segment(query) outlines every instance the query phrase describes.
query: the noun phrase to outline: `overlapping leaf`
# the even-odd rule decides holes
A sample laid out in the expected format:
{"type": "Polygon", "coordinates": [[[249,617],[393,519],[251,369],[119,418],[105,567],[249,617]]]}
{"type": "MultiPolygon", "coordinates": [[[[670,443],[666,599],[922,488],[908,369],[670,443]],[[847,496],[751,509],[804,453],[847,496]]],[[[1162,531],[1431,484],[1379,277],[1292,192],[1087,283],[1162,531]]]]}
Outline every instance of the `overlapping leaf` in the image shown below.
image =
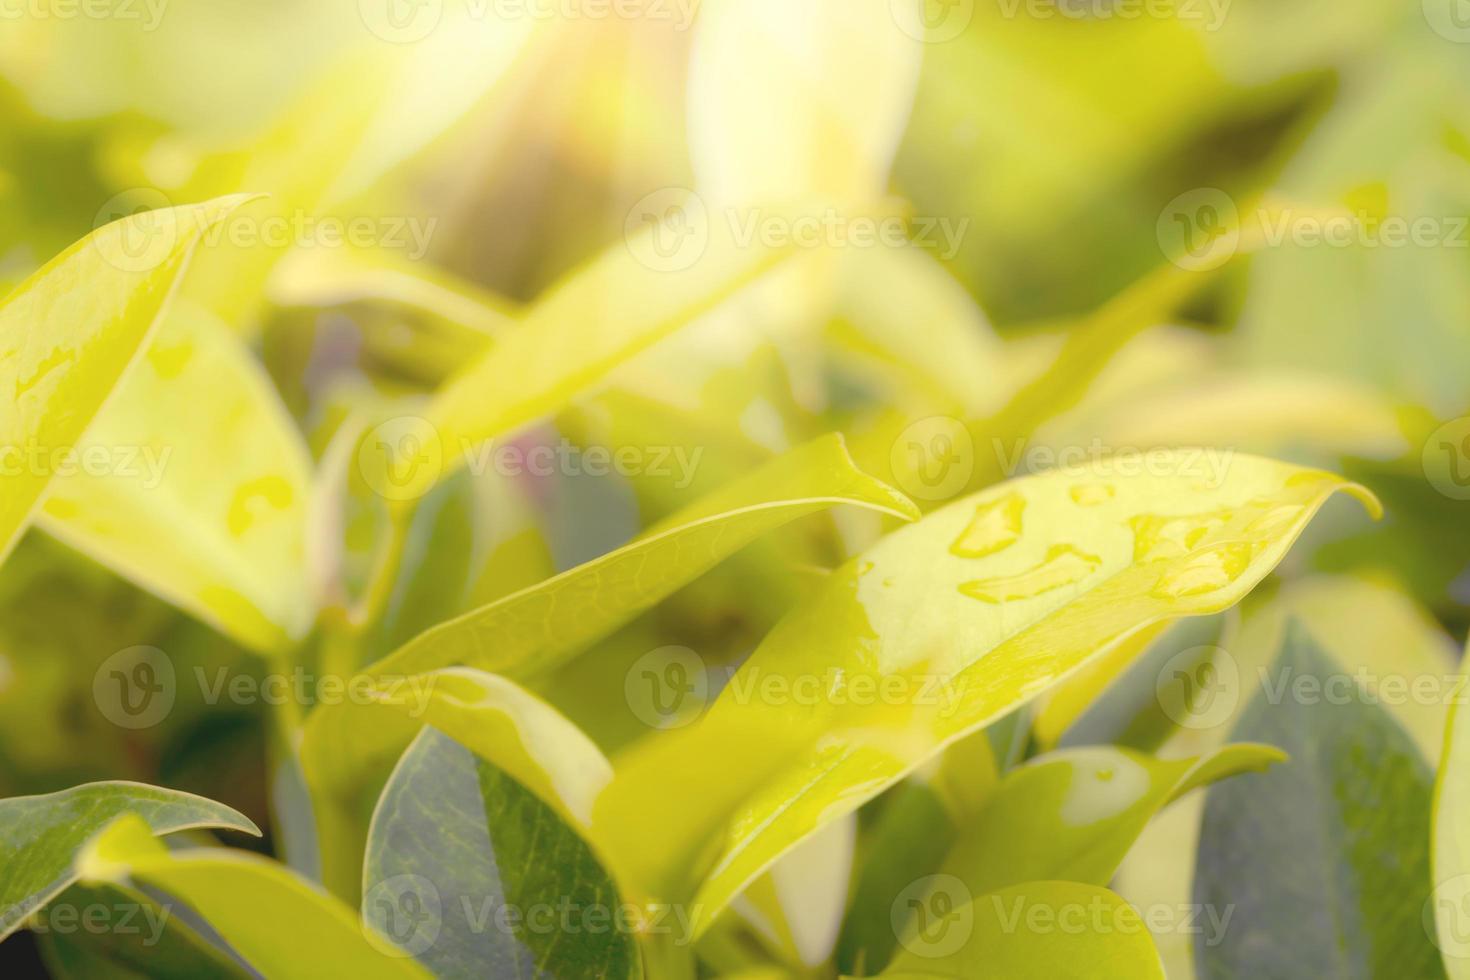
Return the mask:
{"type": "Polygon", "coordinates": [[[1034,881],[975,898],[968,903],[934,905],[920,928],[927,931],[905,936],[905,949],[882,976],[902,980],[958,976],[971,980],[1045,980],[1057,977],[1087,977],[1102,980],[1163,980],[1162,964],[1142,918],[1133,907],[1105,888],[1065,881],[1034,881]]]}
{"type": "Polygon", "coordinates": [[[102,227],[58,256],[0,301],[0,386],[7,388],[5,410],[0,413],[0,442],[21,459],[11,461],[0,503],[0,558],[10,551],[65,453],[74,453],[79,440],[147,339],[174,292],[202,234],[248,198],[236,195],[202,204],[139,214],[102,227]]]}
{"type": "Polygon", "coordinates": [[[304,543],[312,463],[301,438],[263,371],[229,328],[183,300],[163,322],[151,347],[79,444],[79,451],[114,459],[117,465],[94,472],[83,470],[54,480],[38,521],[50,533],[173,602],[258,652],[277,653],[301,639],[312,622],[312,597],[306,581],[304,543]]]}
{"type": "Polygon", "coordinates": [[[363,795],[402,754],[425,725],[431,725],[454,738],[537,795],[566,821],[581,827],[589,822],[593,799],[611,778],[611,765],[579,729],[546,703],[506,679],[465,668],[453,668],[384,683],[371,692],[372,701],[339,705],[330,711],[318,711],[309,719],[303,736],[302,763],[314,796],[325,879],[340,895],[354,895],[363,842],[359,819],[363,795]]]}
{"type": "Polygon", "coordinates": [[[177,897],[203,916],[227,943],[256,970],[266,976],[325,976],[344,972],[360,977],[424,980],[430,976],[403,950],[381,934],[362,925],[353,911],[277,863],[246,852],[210,848],[171,852],[156,841],[138,816],[127,814],[113,821],[86,845],[76,864],[82,881],[108,883],[128,879],[177,897]]]}
{"type": "Polygon", "coordinates": [[[519,676],[549,669],[587,642],[616,628],[754,539],[800,517],[842,503],[909,518],[917,515],[905,497],[856,469],[840,436],[826,436],[784,455],[669,518],[623,548],[427,631],[369,669],[373,673],[414,673],[457,663],[519,676]]]}
{"type": "Polygon", "coordinates": [[[641,975],[635,939],[642,913],[620,897],[615,884],[573,827],[538,795],[452,739],[430,728],[423,731],[396,767],[375,810],[363,872],[363,919],[404,945],[438,976],[490,975],[512,978],[595,976],[620,979],[641,975]]]}
{"type": "Polygon", "coordinates": [[[1196,936],[1196,964],[1201,977],[1220,978],[1273,973],[1325,972],[1339,977],[1438,976],[1442,968],[1431,938],[1429,837],[1432,774],[1409,737],[1385,710],[1369,700],[1298,624],[1288,631],[1273,672],[1273,689],[1262,689],[1236,729],[1234,736],[1277,744],[1292,758],[1269,774],[1213,786],[1206,799],[1194,889],[1196,903],[1207,909],[1234,908],[1230,926],[1213,945],[1196,936]]]}
{"type": "Polygon", "coordinates": [[[89,836],[123,813],[134,814],[144,834],[163,834],[196,828],[225,828],[258,835],[260,831],[246,817],[221,804],[190,794],[129,782],[106,782],[83,785],[50,795],[12,798],[0,802],[0,938],[15,930],[25,919],[76,880],[73,861],[89,836]]]}
{"type": "Polygon", "coordinates": [[[1014,481],[957,503],[889,537],[836,572],[813,599],[788,616],[729,683],[719,701],[699,723],[655,741],[629,759],[598,803],[594,826],[645,888],[663,897],[696,899],[707,917],[717,912],[758,873],[808,833],[869,799],[953,740],[997,718],[1142,629],[1170,618],[1216,612],[1237,601],[1276,564],[1319,507],[1338,490],[1362,491],[1328,474],[1252,457],[1237,457],[1219,484],[1208,487],[1185,453],[1144,475],[1054,474],[1014,481]]]}

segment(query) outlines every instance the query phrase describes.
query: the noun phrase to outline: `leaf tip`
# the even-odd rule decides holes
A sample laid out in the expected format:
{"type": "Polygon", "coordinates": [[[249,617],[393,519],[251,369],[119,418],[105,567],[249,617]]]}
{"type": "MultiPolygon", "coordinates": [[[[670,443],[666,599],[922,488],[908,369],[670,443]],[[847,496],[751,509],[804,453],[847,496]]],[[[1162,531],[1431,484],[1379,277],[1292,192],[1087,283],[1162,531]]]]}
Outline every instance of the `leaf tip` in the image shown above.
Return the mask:
{"type": "Polygon", "coordinates": [[[1354,482],[1348,482],[1341,487],[1342,491],[1348,494],[1362,503],[1371,518],[1375,521],[1381,520],[1385,512],[1382,502],[1372,491],[1362,484],[1354,482]]]}

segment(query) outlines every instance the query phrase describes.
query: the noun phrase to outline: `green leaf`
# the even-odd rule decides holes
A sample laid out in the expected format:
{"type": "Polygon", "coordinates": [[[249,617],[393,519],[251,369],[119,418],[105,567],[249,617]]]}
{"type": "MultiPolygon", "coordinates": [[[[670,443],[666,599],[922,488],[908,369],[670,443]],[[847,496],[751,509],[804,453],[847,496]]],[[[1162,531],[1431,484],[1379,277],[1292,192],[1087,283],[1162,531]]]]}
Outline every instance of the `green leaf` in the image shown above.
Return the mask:
{"type": "Polygon", "coordinates": [[[1274,743],[1289,753],[1291,761],[1267,774],[1212,787],[1206,799],[1194,890],[1196,902],[1206,908],[1235,909],[1229,927],[1213,946],[1196,936],[1196,962],[1200,977],[1327,975],[1343,977],[1437,977],[1443,972],[1423,921],[1431,886],[1428,848],[1432,775],[1410,738],[1388,713],[1367,698],[1298,624],[1289,629],[1274,672],[1237,727],[1235,737],[1274,743]]]}
{"type": "MultiPolygon", "coordinates": [[[[516,312],[497,297],[442,270],[405,258],[390,250],[345,248],[330,250],[296,250],[277,267],[270,282],[270,297],[277,305],[325,308],[368,302],[425,319],[446,335],[438,341],[450,356],[480,355],[494,338],[505,335],[516,327],[516,312]]],[[[428,338],[419,336],[414,340],[422,345],[428,338]]]]}
{"type": "Polygon", "coordinates": [[[108,883],[129,880],[173,895],[197,911],[252,968],[268,977],[351,975],[369,978],[428,978],[406,952],[360,923],[354,912],[279,864],[248,852],[210,848],[172,852],[154,840],[138,816],[127,814],[116,819],[89,842],[77,859],[78,874],[83,881],[108,883]]]}
{"type": "Polygon", "coordinates": [[[42,461],[23,465],[5,479],[5,491],[0,496],[0,561],[9,553],[50,480],[56,455],[72,450],[148,338],[178,284],[202,234],[249,198],[235,195],[202,204],[139,214],[105,226],[68,248],[0,301],[0,387],[6,390],[4,411],[0,411],[0,444],[42,461]]]}
{"type": "Polygon", "coordinates": [[[203,939],[187,922],[174,902],[162,906],[142,892],[122,885],[72,885],[40,915],[52,921],[46,933],[38,937],[49,971],[59,978],[106,978],[110,980],[244,980],[250,976],[245,967],[220,948],[203,939]],[[93,914],[102,916],[108,928],[76,927],[75,922],[93,914]],[[74,918],[70,924],[56,921],[57,909],[65,907],[74,918]]]}
{"type": "Polygon", "coordinates": [[[617,628],[759,536],[799,518],[838,504],[849,504],[911,519],[918,514],[904,496],[856,469],[841,437],[834,433],[777,458],[743,478],[666,519],[624,547],[425,632],[367,670],[374,675],[416,673],[451,664],[463,664],[520,677],[557,666],[590,641],[617,628]]]}
{"type": "Polygon", "coordinates": [[[1131,980],[1164,979],[1161,963],[1144,920],[1132,906],[1106,888],[1066,881],[1035,881],[950,905],[939,891],[921,906],[914,931],[904,936],[904,949],[883,976],[891,978],[963,978],[969,980],[1048,980],[1061,977],[1131,980]]]}
{"type": "Polygon", "coordinates": [[[838,940],[836,967],[847,974],[869,975],[889,962],[898,938],[891,924],[893,900],[918,876],[937,872],[955,837],[955,825],[937,793],[919,781],[910,781],[896,788],[883,805],[862,852],[852,899],[838,940]]]}
{"type": "Polygon", "coordinates": [[[59,476],[53,482],[38,520],[43,529],[260,653],[281,653],[303,638],[315,614],[305,569],[305,531],[312,463],[304,443],[266,375],[230,329],[206,311],[181,300],[164,319],[153,342],[80,443],[80,451],[107,454],[125,447],[130,466],[59,476]]]}
{"type": "Polygon", "coordinates": [[[1226,616],[1215,616],[1170,623],[1140,654],[1134,650],[1125,651],[1135,655],[1126,662],[1097,661],[1056,689],[1068,692],[1072,707],[1082,709],[1074,718],[1070,710],[1058,717],[1056,694],[1049,696],[1047,706],[1038,719],[1037,739],[1043,746],[1064,748],[1113,744],[1143,752],[1154,752],[1179,729],[1176,704],[1160,696],[1159,678],[1173,679],[1173,669],[1197,670],[1204,661],[1219,655],[1226,616]],[[1042,731],[1043,718],[1050,727],[1042,731]]]}
{"type": "Polygon", "coordinates": [[[1330,245],[1299,238],[1290,224],[1281,226],[1280,241],[1253,262],[1235,340],[1246,364],[1256,371],[1275,368],[1310,369],[1363,381],[1447,419],[1463,412],[1467,406],[1462,380],[1470,363],[1470,284],[1464,274],[1464,231],[1451,216],[1464,213],[1464,162],[1447,147],[1446,123],[1464,98],[1455,46],[1442,44],[1432,32],[1414,32],[1376,57],[1365,80],[1344,91],[1279,178],[1280,189],[1295,196],[1342,204],[1353,213],[1350,221],[1323,230],[1344,236],[1330,245]],[[1298,325],[1290,330],[1277,329],[1282,322],[1298,325]],[[1428,238],[1418,222],[1429,221],[1428,238]]]}
{"type": "Polygon", "coordinates": [[[832,822],[787,853],[743,893],[740,912],[783,961],[796,968],[818,968],[830,958],[838,938],[850,889],[856,839],[856,816],[832,822]]]}
{"type": "Polygon", "coordinates": [[[0,939],[12,932],[31,914],[67,888],[76,879],[72,861],[88,837],[121,813],[135,813],[151,833],[164,834],[195,828],[227,828],[260,836],[253,822],[227,806],[190,794],[131,782],[104,782],[84,785],[49,795],[12,798],[0,802],[0,939]]]}
{"type": "Polygon", "coordinates": [[[995,720],[1143,629],[1170,619],[1215,613],[1237,602],[1276,565],[1319,507],[1341,489],[1376,504],[1365,491],[1329,474],[1255,457],[1237,456],[1212,480],[1199,468],[1201,456],[1167,452],[1130,476],[1126,459],[1099,465],[1097,474],[1055,473],[1013,481],[959,502],[892,534],[833,574],[817,594],[782,621],[727,685],[703,719],[631,752],[598,804],[595,825],[644,888],[670,900],[693,900],[705,917],[712,916],[773,860],[818,827],[870,799],[949,743],[995,720]]]}
{"type": "Polygon", "coordinates": [[[1305,577],[1286,584],[1270,602],[1247,618],[1236,646],[1241,669],[1265,665],[1281,648],[1289,621],[1295,617],[1344,671],[1353,674],[1411,736],[1423,757],[1433,766],[1439,762],[1450,706],[1446,697],[1414,694],[1421,677],[1439,685],[1454,675],[1455,643],[1433,616],[1390,579],[1382,576],[1318,576],[1305,577]],[[1394,688],[1400,684],[1409,689],[1407,694],[1394,688]]]}
{"type": "Polygon", "coordinates": [[[1286,757],[1279,750],[1259,745],[1233,745],[1202,758],[1163,760],[1128,750],[1104,747],[1064,750],[1044,755],[1005,776],[991,802],[971,827],[966,828],[941,869],[962,881],[976,895],[1034,880],[1065,876],[1068,880],[1105,886],[1147,823],[1162,808],[1190,790],[1242,772],[1262,770],[1286,757]]]}
{"type": "Polygon", "coordinates": [[[519,978],[598,976],[615,980],[640,975],[632,927],[636,924],[610,876],[572,826],[520,783],[445,735],[428,727],[420,734],[395,768],[374,814],[363,872],[363,919],[405,947],[437,975],[519,978]]]}
{"type": "MultiPolygon", "coordinates": [[[[1095,705],[1117,675],[1145,656],[1168,631],[1189,624],[1161,623],[1137,633],[1126,643],[1119,645],[1105,657],[1094,660],[1047,693],[1036,713],[1034,733],[1039,750],[1049,750],[1058,746],[1062,736],[1089,707],[1095,705]]],[[[1099,739],[1095,744],[1109,744],[1113,739],[1099,739]]]]}
{"type": "Polygon", "coordinates": [[[356,819],[364,793],[374,788],[374,778],[398,759],[426,723],[446,733],[532,791],[565,820],[581,827],[589,823],[594,799],[611,778],[611,766],[594,744],[573,724],[545,702],[502,677],[464,668],[451,668],[380,685],[365,703],[349,702],[310,715],[302,739],[301,760],[313,798],[318,823],[325,881],[339,894],[355,896],[363,841],[356,819]]]}
{"type": "Polygon", "coordinates": [[[932,255],[917,246],[896,249],[853,249],[843,255],[835,300],[838,318],[829,328],[829,350],[834,359],[847,356],[861,362],[861,369],[882,375],[897,375],[896,397],[923,399],[930,413],[955,412],[971,418],[985,411],[1013,368],[1004,361],[1005,349],[971,296],[932,255]],[[925,341],[915,344],[911,326],[917,321],[926,324],[925,341]]]}
{"type": "Polygon", "coordinates": [[[690,230],[653,226],[605,252],[558,286],[528,313],[523,323],[449,380],[425,408],[420,437],[377,455],[364,454],[383,470],[370,482],[392,484],[394,499],[411,500],[428,491],[437,480],[465,465],[467,456],[482,442],[511,434],[538,419],[549,416],[606,379],[615,367],[719,306],[791,253],[790,249],[741,242],[730,222],[712,219],[695,238],[678,238],[689,251],[676,253],[677,266],[663,272],[656,248],[666,237],[690,230]]]}
{"type": "Polygon", "coordinates": [[[1460,682],[1450,706],[1446,726],[1443,755],[1436,778],[1432,807],[1431,855],[1434,890],[1432,897],[1435,934],[1447,975],[1454,980],[1470,979],[1470,932],[1466,929],[1470,903],[1465,900],[1470,893],[1470,767],[1470,727],[1460,710],[1465,694],[1463,664],[1460,682]]]}

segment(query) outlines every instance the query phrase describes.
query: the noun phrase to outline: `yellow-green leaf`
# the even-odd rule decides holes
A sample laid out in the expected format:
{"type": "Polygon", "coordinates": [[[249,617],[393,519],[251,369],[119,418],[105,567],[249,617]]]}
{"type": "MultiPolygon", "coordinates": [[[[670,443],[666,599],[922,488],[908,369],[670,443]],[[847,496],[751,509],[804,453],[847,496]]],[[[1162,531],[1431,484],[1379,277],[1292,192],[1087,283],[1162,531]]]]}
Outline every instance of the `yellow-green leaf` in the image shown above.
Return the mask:
{"type": "Polygon", "coordinates": [[[142,820],[131,814],[120,817],[89,842],[77,859],[79,878],[89,882],[118,882],[128,879],[175,896],[201,915],[224,940],[260,974],[270,977],[344,976],[425,980],[429,975],[404,951],[379,934],[363,927],[354,911],[279,864],[248,852],[210,848],[171,852],[155,840],[142,820]]]}
{"type": "MultiPolygon", "coordinates": [[[[1271,601],[1248,618],[1232,653],[1243,679],[1252,674],[1263,676],[1282,645],[1288,619],[1296,617],[1344,671],[1403,726],[1430,765],[1438,763],[1451,708],[1446,697],[1414,695],[1414,685],[1427,677],[1445,693],[1455,669],[1456,645],[1435,618],[1390,577],[1326,575],[1307,577],[1287,584],[1271,601]]],[[[1247,683],[1242,690],[1241,705],[1222,724],[1238,717],[1255,685],[1247,683]]]]}
{"type": "Polygon", "coordinates": [[[529,312],[523,324],[448,381],[424,410],[424,431],[412,443],[412,456],[405,458],[403,445],[380,461],[394,481],[396,498],[412,499],[427,491],[440,478],[465,465],[467,455],[481,442],[508,434],[557,411],[604,380],[613,368],[716,307],[777,263],[791,249],[767,247],[759,241],[742,242],[731,222],[712,220],[705,223],[652,226],[635,231],[565,281],[529,312]],[[671,266],[659,251],[671,243],[675,248],[671,266]]]}
{"type": "Polygon", "coordinates": [[[75,881],[74,860],[87,838],[121,813],[132,813],[148,836],[206,827],[227,828],[259,836],[259,829],[245,817],[223,804],[187,793],[136,783],[116,781],[86,784],[48,795],[12,798],[0,801],[0,933],[0,940],[18,928],[29,914],[38,910],[75,881]]]}
{"type": "Polygon", "coordinates": [[[182,299],[164,320],[154,341],[78,445],[84,459],[93,452],[117,464],[97,471],[85,469],[54,479],[37,522],[48,532],[192,613],[246,646],[263,653],[281,652],[302,638],[311,625],[313,606],[305,572],[305,531],[312,463],[301,437],[263,370],[231,330],[209,313],[182,299]]]}
{"type": "Polygon", "coordinates": [[[917,515],[910,502],[896,491],[856,469],[840,435],[823,437],[773,460],[752,473],[666,519],[627,546],[432,629],[368,669],[369,673],[411,674],[458,663],[517,676],[543,671],[560,663],[586,643],[618,627],[754,539],[797,518],[839,504],[850,504],[909,519],[917,515]]]}
{"type": "Polygon", "coordinates": [[[904,937],[904,948],[883,976],[896,980],[943,977],[970,980],[1053,980],[1066,977],[1086,977],[1092,980],[1163,980],[1164,973],[1149,931],[1138,911],[1107,888],[1064,881],[1034,881],[958,903],[938,900],[949,893],[935,893],[916,919],[916,932],[904,937]]]}
{"type": "Polygon", "coordinates": [[[105,226],[67,249],[0,301],[0,381],[6,408],[0,411],[0,445],[19,459],[9,459],[0,500],[0,560],[10,551],[61,460],[59,454],[74,453],[76,444],[148,337],[177,286],[202,233],[248,198],[236,195],[201,204],[139,214],[105,226]]]}
{"type": "Polygon", "coordinates": [[[488,976],[503,980],[583,977],[622,980],[641,977],[637,921],[617,922],[612,916],[631,910],[605,867],[562,816],[506,773],[435,730],[426,728],[400,760],[375,807],[363,872],[363,918],[414,951],[419,961],[442,977],[488,976]],[[538,907],[565,909],[552,929],[533,910],[538,907]],[[528,911],[525,917],[491,919],[505,906],[528,911]]]}
{"type": "Polygon", "coordinates": [[[595,797],[611,779],[611,766],[599,750],[575,725],[539,698],[504,678],[473,670],[454,668],[382,683],[365,691],[365,696],[313,713],[307,722],[301,750],[303,768],[313,795],[326,882],[341,895],[354,896],[365,836],[358,819],[364,796],[403,753],[426,723],[455,739],[532,791],[573,826],[587,827],[595,797]]]}
{"type": "Polygon", "coordinates": [[[1470,894],[1470,724],[1460,709],[1465,693],[1462,665],[1462,678],[1448,713],[1443,754],[1435,784],[1432,808],[1431,859],[1434,890],[1432,896],[1435,936],[1448,976],[1453,980],[1467,980],[1470,976],[1470,935],[1466,928],[1470,921],[1470,904],[1465,900],[1470,894]]]}
{"type": "Polygon", "coordinates": [[[995,720],[1148,626],[1170,619],[1217,612],[1236,602],[1276,565],[1319,507],[1337,491],[1347,490],[1377,508],[1368,492],[1329,474],[1255,457],[1235,456],[1218,480],[1208,480],[1197,456],[1184,452],[1106,461],[1087,474],[1053,473],[1012,481],[954,504],[892,534],[833,574],[818,594],[784,619],[727,685],[706,717],[631,754],[597,805],[594,825],[648,890],[670,900],[691,900],[711,917],[769,864],[808,834],[880,792],[954,740],[995,720]]]}
{"type": "Polygon", "coordinates": [[[1193,788],[1243,772],[1261,770],[1286,758],[1283,753],[1266,745],[1232,745],[1203,758],[1162,760],[1125,749],[1097,747],[1064,750],[1042,756],[1006,776],[989,805],[964,832],[946,860],[942,871],[959,879],[976,895],[1034,880],[1065,875],[1068,879],[1105,886],[1148,821],[1163,807],[1193,788]]]}

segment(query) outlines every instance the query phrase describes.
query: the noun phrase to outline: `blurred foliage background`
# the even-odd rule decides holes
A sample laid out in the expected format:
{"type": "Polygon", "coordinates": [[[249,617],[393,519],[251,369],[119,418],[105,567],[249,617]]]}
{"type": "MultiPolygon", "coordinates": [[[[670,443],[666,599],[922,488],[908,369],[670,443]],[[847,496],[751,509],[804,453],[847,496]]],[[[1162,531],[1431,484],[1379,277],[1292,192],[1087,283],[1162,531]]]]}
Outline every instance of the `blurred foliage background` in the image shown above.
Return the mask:
{"type": "MultiPolygon", "coordinates": [[[[710,317],[623,369],[608,387],[523,437],[526,442],[687,446],[704,452],[691,486],[658,479],[457,476],[424,503],[377,654],[450,615],[598,554],[774,452],[836,427],[861,437],[893,421],[952,412],[941,389],[984,417],[1047,365],[1066,338],[1105,323],[1110,303],[1171,264],[1161,234],[1188,195],[1221,194],[1247,216],[1262,196],[1384,220],[1431,218],[1444,234],[1430,245],[1321,247],[1281,242],[1243,255],[1168,302],[1116,352],[1104,343],[1070,395],[1011,433],[1037,446],[1210,444],[1337,468],[1370,486],[1389,507],[1381,525],[1335,508],[1282,573],[1345,575],[1383,592],[1433,635],[1463,637],[1470,609],[1468,468],[1470,362],[1470,27],[1455,18],[1457,0],[1181,0],[1158,4],[966,1],[942,6],[910,100],[902,97],[886,191],[915,215],[964,227],[954,251],[918,242],[912,263],[857,269],[820,300],[775,289],[710,317]]],[[[420,229],[424,238],[339,249],[309,243],[201,252],[179,302],[244,338],[257,352],[324,474],[342,433],[429,390],[560,281],[604,249],[619,247],[643,200],[668,188],[701,187],[688,78],[695,11],[668,0],[666,17],[498,17],[461,0],[430,0],[426,36],[398,35],[372,0],[140,0],[103,16],[59,15],[60,5],[7,6],[0,22],[0,288],[12,285],[103,221],[131,211],[236,191],[269,192],[271,213],[420,229]]],[[[270,825],[266,706],[180,702],[161,726],[121,732],[98,713],[91,691],[97,665],[121,649],[144,644],[166,649],[180,669],[264,670],[244,649],[37,530],[0,572],[0,796],[45,792],[97,778],[132,778],[200,792],[270,825]]],[[[549,697],[609,749],[645,733],[633,713],[607,710],[603,695],[646,650],[681,643],[715,662],[739,660],[803,588],[803,568],[830,566],[873,529],[839,515],[750,550],[541,684],[549,697]]],[[[341,526],[310,529],[343,541],[342,564],[311,587],[350,593],[364,581],[380,519],[361,487],[346,487],[341,526]]],[[[781,78],[778,53],[755,48],[724,70],[781,78]]],[[[748,126],[751,158],[780,152],[780,124],[748,126]]]]}

